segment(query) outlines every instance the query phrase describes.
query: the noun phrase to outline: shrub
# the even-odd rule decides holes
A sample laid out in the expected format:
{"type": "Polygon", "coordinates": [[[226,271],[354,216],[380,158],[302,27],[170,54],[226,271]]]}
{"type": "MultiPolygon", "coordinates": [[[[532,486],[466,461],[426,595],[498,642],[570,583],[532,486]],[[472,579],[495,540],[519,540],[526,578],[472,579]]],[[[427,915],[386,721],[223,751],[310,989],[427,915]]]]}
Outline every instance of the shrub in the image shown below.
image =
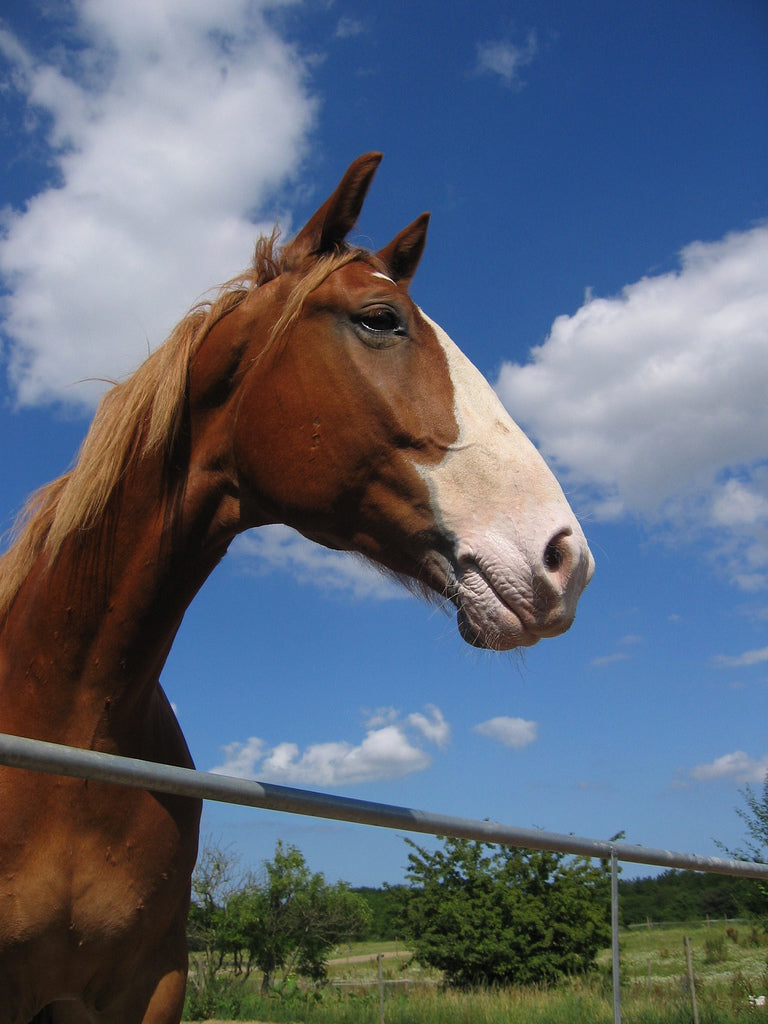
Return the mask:
{"type": "Polygon", "coordinates": [[[724,962],[728,957],[725,941],[725,936],[721,934],[715,934],[707,937],[704,942],[704,961],[711,964],[724,962]]]}
{"type": "Polygon", "coordinates": [[[404,921],[417,961],[443,971],[449,985],[460,987],[508,984],[526,985],[552,982],[561,977],[583,973],[593,967],[598,950],[610,942],[607,870],[586,860],[544,851],[531,851],[448,838],[443,849],[431,854],[407,840],[414,852],[409,855],[408,877],[412,887],[405,891],[404,921]]]}

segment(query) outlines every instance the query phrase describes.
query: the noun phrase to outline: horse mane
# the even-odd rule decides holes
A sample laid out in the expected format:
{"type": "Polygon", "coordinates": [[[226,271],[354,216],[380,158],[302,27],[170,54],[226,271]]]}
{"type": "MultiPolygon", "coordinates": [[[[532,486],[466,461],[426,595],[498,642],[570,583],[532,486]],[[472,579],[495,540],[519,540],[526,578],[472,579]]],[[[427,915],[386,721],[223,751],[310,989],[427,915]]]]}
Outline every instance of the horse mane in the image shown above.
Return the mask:
{"type": "Polygon", "coordinates": [[[111,387],[102,400],[70,471],[31,494],[10,532],[11,544],[0,560],[0,625],[35,562],[44,554],[51,565],[72,532],[91,530],[101,519],[115,488],[131,466],[161,449],[171,449],[179,433],[185,407],[190,362],[211,329],[260,286],[289,271],[300,270],[300,276],[263,351],[280,339],[301,313],[305,299],[330,273],[352,260],[372,257],[365,250],[345,246],[330,254],[303,260],[299,267],[292,265],[288,246],[284,251],[277,246],[279,232],[276,227],[271,235],[258,238],[251,267],[215,290],[214,298],[197,303],[173,330],[167,339],[126,380],[111,387]]]}

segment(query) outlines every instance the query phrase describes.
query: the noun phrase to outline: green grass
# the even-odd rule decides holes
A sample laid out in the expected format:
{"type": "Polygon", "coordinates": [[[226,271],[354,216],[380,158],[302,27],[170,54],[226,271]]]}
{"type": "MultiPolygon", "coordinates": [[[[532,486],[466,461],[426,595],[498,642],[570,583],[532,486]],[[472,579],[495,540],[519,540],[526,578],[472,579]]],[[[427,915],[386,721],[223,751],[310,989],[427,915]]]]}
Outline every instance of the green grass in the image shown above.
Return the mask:
{"type": "MultiPolygon", "coordinates": [[[[330,984],[321,990],[308,989],[291,982],[282,993],[263,998],[254,991],[242,992],[237,1005],[222,1006],[219,1016],[244,1020],[298,1024],[379,1024],[378,953],[397,954],[382,960],[386,1024],[613,1024],[613,1012],[610,949],[600,953],[598,970],[586,978],[575,978],[552,988],[509,988],[491,991],[457,992],[443,989],[438,972],[425,970],[410,962],[406,950],[394,943],[360,943],[338,950],[336,956],[346,961],[329,965],[330,984]]],[[[694,924],[664,928],[622,930],[620,942],[622,1019],[625,1024],[689,1024],[693,1020],[683,938],[690,937],[700,1024],[737,1024],[768,1019],[767,1010],[750,1006],[749,996],[768,992],[768,940],[749,925],[728,926],[720,922],[710,926],[694,924]]]]}
{"type": "MultiPolygon", "coordinates": [[[[683,937],[688,936],[691,943],[692,958],[695,977],[707,986],[740,973],[765,987],[766,959],[768,952],[768,938],[749,924],[713,923],[696,922],[672,927],[636,927],[620,932],[620,957],[622,984],[646,982],[661,983],[679,979],[687,970],[683,937]]],[[[607,968],[610,963],[610,951],[606,950],[599,956],[599,963],[607,968]]]]}

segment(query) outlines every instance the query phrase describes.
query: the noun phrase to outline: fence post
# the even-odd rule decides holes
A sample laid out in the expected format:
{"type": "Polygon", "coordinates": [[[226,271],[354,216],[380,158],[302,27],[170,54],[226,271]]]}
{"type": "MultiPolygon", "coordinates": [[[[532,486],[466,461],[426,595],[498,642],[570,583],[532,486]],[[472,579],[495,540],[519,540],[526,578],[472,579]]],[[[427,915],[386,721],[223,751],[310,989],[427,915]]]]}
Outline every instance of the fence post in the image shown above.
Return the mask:
{"type": "Polygon", "coordinates": [[[614,1024],[621,1024],[620,991],[619,929],[618,871],[616,850],[612,848],[611,853],[611,921],[612,943],[612,968],[614,1024]]]}
{"type": "Polygon", "coordinates": [[[684,944],[686,953],[688,974],[691,991],[693,1016],[693,1020],[694,1024],[699,1024],[699,1020],[695,987],[695,981],[693,968],[691,946],[689,936],[684,936],[684,944]]]}
{"type": "Polygon", "coordinates": [[[385,1020],[384,1013],[384,994],[383,971],[382,965],[383,957],[381,953],[377,954],[378,970],[379,996],[379,1020],[380,1024],[384,1024],[385,1020]]]}

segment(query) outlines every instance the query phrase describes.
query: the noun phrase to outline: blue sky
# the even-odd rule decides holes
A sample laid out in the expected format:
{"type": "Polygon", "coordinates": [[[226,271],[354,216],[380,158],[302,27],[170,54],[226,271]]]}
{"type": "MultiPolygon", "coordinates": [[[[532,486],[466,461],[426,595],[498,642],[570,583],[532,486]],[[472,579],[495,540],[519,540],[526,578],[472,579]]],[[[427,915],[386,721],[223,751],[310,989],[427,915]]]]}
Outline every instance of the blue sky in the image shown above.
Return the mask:
{"type": "MultiPolygon", "coordinates": [[[[768,76],[768,10],[762,0],[669,0],[665,4],[540,2],[459,4],[170,0],[9,0],[0,23],[0,332],[0,504],[5,529],[30,490],[67,469],[107,379],[128,374],[201,294],[247,265],[255,236],[278,220],[287,236],[321,203],[355,155],[375,148],[385,152],[355,239],[378,248],[426,208],[433,214],[428,247],[411,293],[478,365],[557,471],[590,541],[598,567],[571,632],[515,656],[484,654],[462,644],[452,618],[407,596],[348,559],[274,528],[241,537],[190,608],[162,677],[199,766],[445,813],[600,838],[625,830],[629,842],[706,854],[740,842],[739,789],[768,771],[768,76]]],[[[400,881],[408,855],[400,834],[208,804],[203,828],[254,865],[272,854],[277,837],[300,846],[312,868],[359,885],[400,881]]]]}

